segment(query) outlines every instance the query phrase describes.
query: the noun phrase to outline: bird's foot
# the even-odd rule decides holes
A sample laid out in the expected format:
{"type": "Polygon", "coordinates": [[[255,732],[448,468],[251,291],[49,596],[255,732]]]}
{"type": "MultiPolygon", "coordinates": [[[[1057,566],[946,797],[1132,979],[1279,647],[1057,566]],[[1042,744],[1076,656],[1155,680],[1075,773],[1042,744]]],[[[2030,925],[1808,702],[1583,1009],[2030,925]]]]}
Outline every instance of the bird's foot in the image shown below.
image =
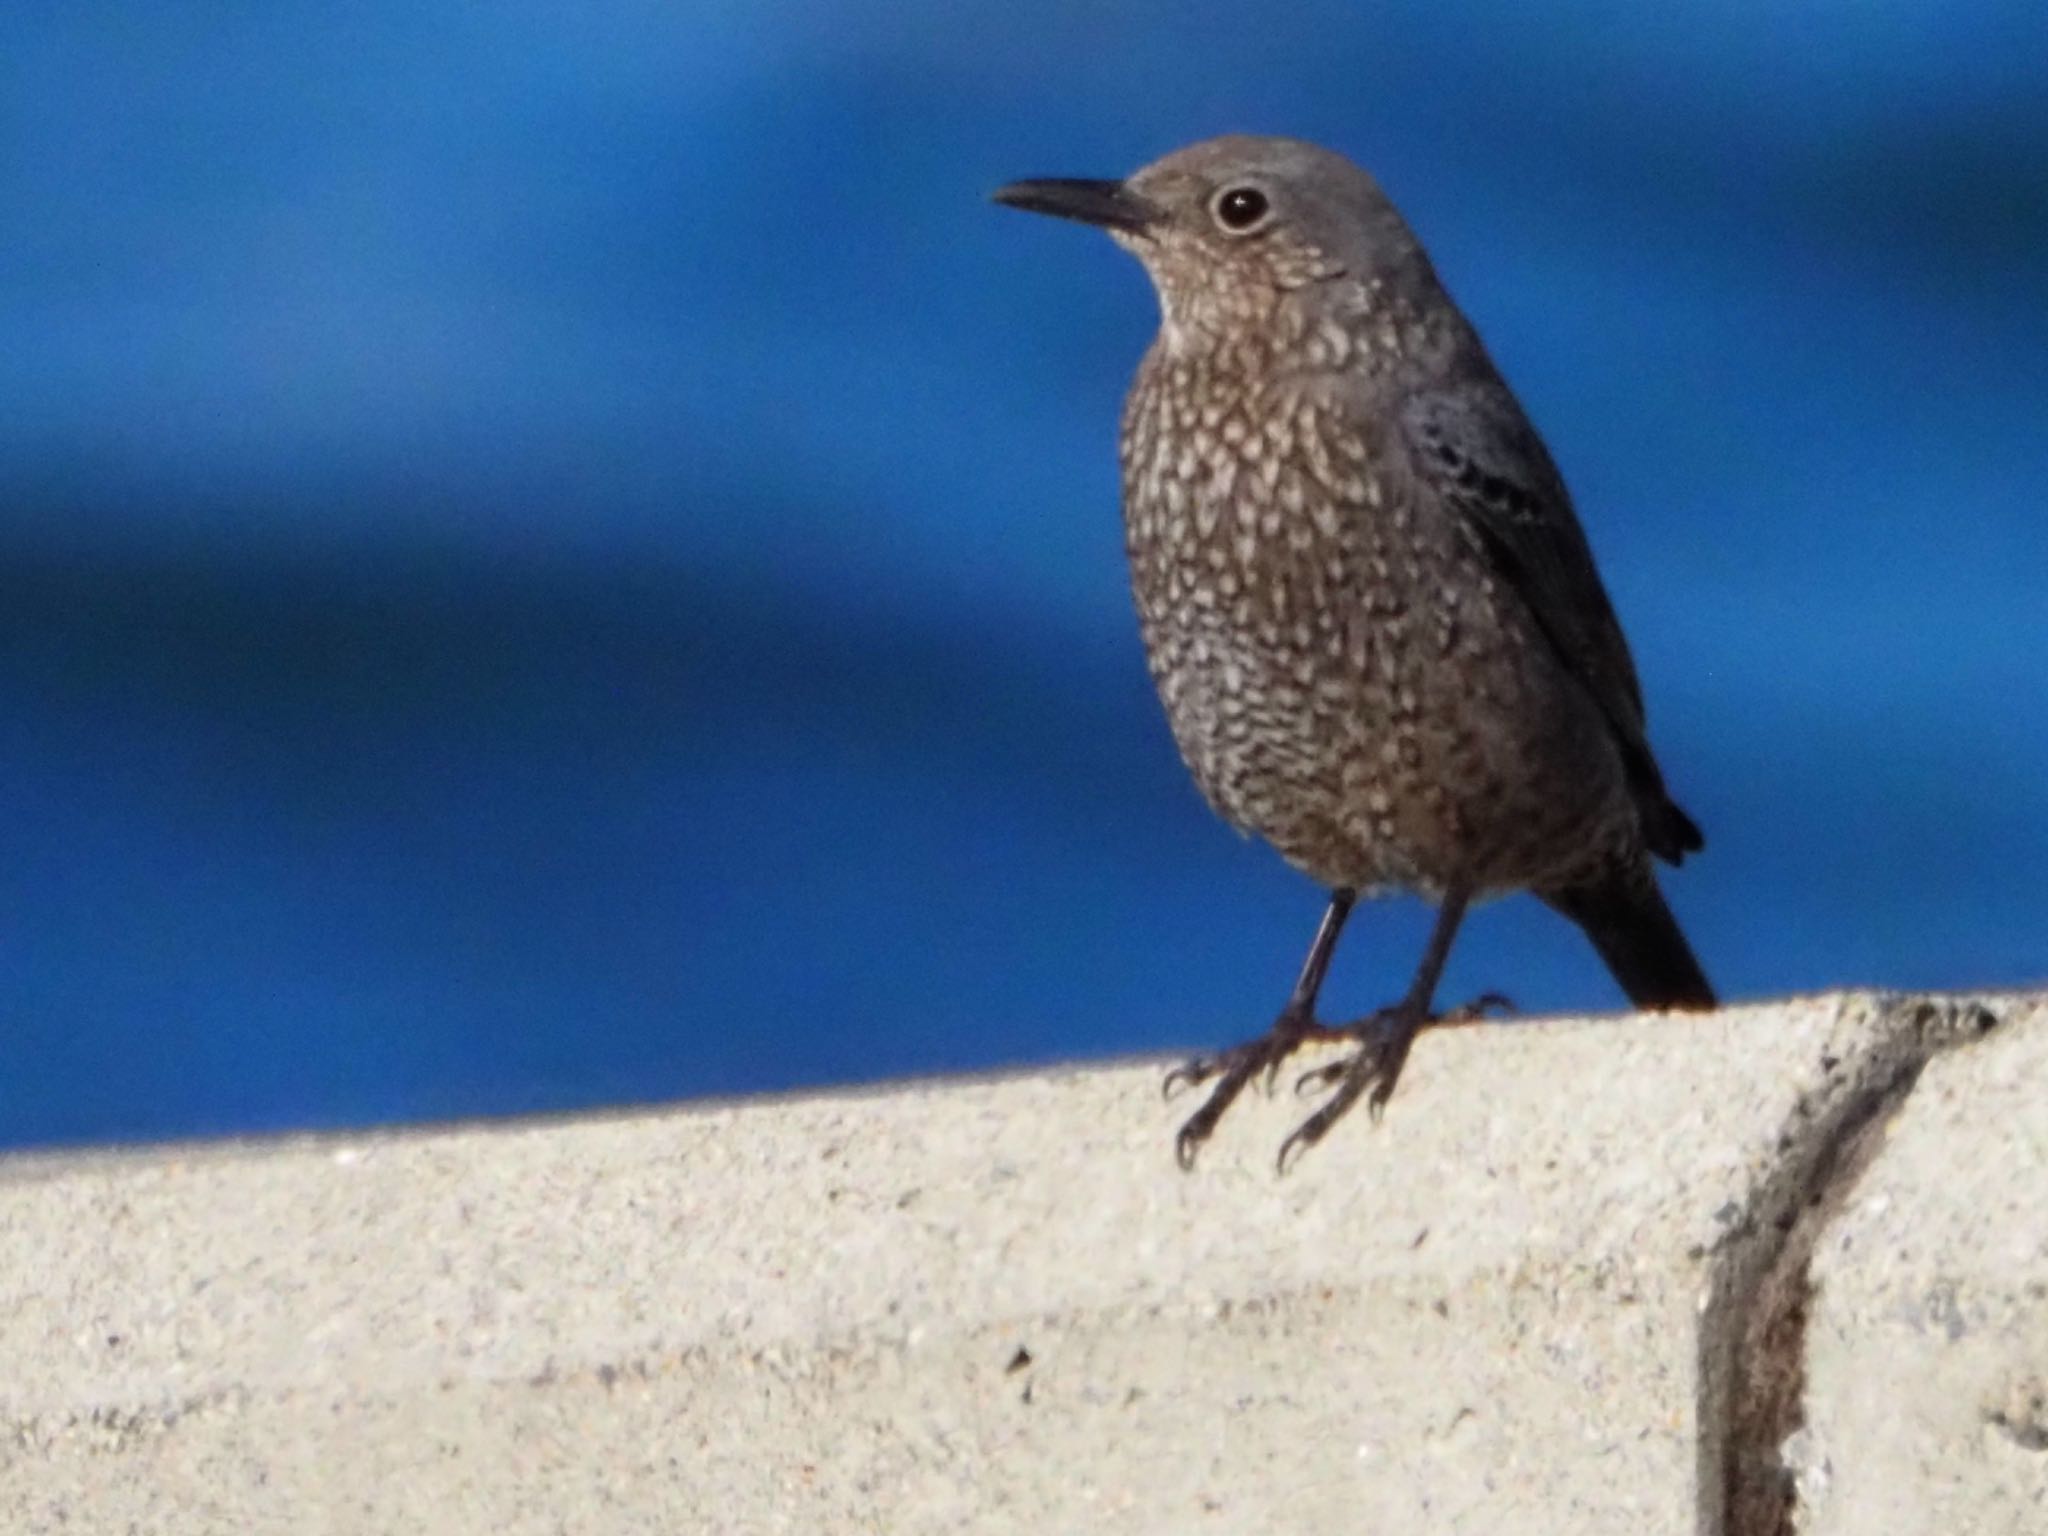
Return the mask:
{"type": "Polygon", "coordinates": [[[1468,1024],[1483,1021],[1491,1010],[1512,1011],[1513,1003],[1501,993],[1489,992],[1460,1007],[1433,1016],[1406,1002],[1383,1009],[1328,1033],[1358,1040],[1360,1049],[1350,1057],[1308,1071],[1296,1082],[1297,1095],[1334,1086],[1336,1092],[1284,1141],[1278,1156],[1278,1168],[1283,1175],[1302,1154],[1318,1143],[1361,1097],[1366,1098],[1369,1116],[1377,1124],[1395,1087],[1416,1035],[1426,1028],[1468,1024]]]}
{"type": "Polygon", "coordinates": [[[1319,1024],[1306,1009],[1289,1005],[1265,1035],[1214,1054],[1197,1056],[1168,1073],[1162,1085],[1163,1096],[1170,1099],[1183,1090],[1216,1080],[1207,1101],[1181,1126],[1175,1140],[1176,1160],[1185,1171],[1192,1168],[1200,1150],[1232,1103],[1252,1081],[1262,1075],[1269,1093],[1282,1063],[1306,1040],[1326,1038],[1352,1038],[1352,1030],[1319,1024]]]}

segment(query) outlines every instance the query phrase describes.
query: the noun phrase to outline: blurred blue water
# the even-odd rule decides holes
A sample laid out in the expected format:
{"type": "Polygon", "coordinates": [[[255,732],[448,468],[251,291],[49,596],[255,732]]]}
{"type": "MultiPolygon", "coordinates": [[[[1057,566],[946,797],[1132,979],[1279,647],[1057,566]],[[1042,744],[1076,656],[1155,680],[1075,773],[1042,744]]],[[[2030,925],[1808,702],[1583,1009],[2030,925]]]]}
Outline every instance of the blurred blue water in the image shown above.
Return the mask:
{"type": "MultiPolygon", "coordinates": [[[[1174,759],[1138,659],[1115,520],[1114,413],[1155,314],[1141,274],[1104,241],[988,208],[986,189],[1021,173],[1111,174],[1217,130],[1295,131],[1370,163],[1417,224],[1563,462],[1639,655],[1661,756],[1710,845],[1669,887],[1712,973],[1732,996],[1837,984],[1992,985],[2048,976],[2048,519],[2048,93],[2039,84],[2048,19],[2035,4],[1813,6],[1766,23],[1735,5],[1190,6],[959,15],[933,3],[660,7],[603,0],[584,7],[40,6],[18,11],[0,72],[0,1006],[8,1025],[0,1142],[119,1137],[486,1112],[735,1091],[1211,1042],[1260,1026],[1284,991],[1320,908],[1316,891],[1208,818],[1174,759]]],[[[1506,986],[1530,1008],[1612,1006],[1616,995],[1577,935],[1525,900],[1484,909],[1455,955],[1447,992],[1506,986]]],[[[1363,1008],[1403,982],[1427,915],[1397,902],[1353,928],[1333,1002],[1363,1008]]]]}

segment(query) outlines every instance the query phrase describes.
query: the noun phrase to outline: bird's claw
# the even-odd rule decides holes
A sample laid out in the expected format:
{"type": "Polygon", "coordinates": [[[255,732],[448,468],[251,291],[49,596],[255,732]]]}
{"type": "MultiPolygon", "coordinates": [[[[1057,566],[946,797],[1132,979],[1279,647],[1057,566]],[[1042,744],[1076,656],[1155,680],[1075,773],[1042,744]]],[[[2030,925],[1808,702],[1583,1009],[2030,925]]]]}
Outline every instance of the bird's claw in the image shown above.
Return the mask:
{"type": "Polygon", "coordinates": [[[1206,1102],[1180,1127],[1175,1140],[1176,1160],[1185,1171],[1192,1168],[1202,1144],[1207,1140],[1228,1108],[1249,1084],[1260,1080],[1270,1094],[1281,1064],[1317,1026],[1290,1011],[1284,1013],[1267,1034],[1213,1055],[1196,1056],[1168,1073],[1161,1090],[1166,1100],[1212,1079],[1219,1079],[1206,1102]]]}
{"type": "Polygon", "coordinates": [[[1206,1102],[1181,1126],[1175,1137],[1175,1160],[1184,1171],[1192,1169],[1202,1147],[1234,1100],[1255,1080],[1270,1094],[1285,1061],[1303,1041],[1341,1038],[1359,1042],[1355,1053],[1303,1072],[1294,1085],[1297,1097],[1335,1088],[1335,1093],[1281,1144],[1278,1167],[1284,1174],[1362,1097],[1373,1123],[1380,1123],[1415,1034],[1425,1027],[1479,1022],[1492,1010],[1513,1010],[1509,998],[1491,991],[1457,1008],[1438,1015],[1419,1015],[1408,1003],[1382,1009],[1344,1026],[1327,1026],[1289,1011],[1264,1036],[1218,1053],[1194,1057],[1168,1073],[1162,1085],[1163,1097],[1170,1100],[1185,1090],[1219,1078],[1206,1102]]]}
{"type": "Polygon", "coordinates": [[[1490,1010],[1512,1010],[1514,1004],[1499,992],[1488,992],[1460,1007],[1438,1015],[1421,1014],[1405,1004],[1381,1010],[1345,1027],[1341,1032],[1360,1042],[1359,1049],[1349,1057],[1308,1070],[1296,1081],[1297,1096],[1329,1088],[1337,1090],[1283,1142],[1276,1164],[1283,1175],[1363,1097],[1371,1123],[1380,1125],[1415,1036],[1427,1027],[1483,1021],[1490,1010]]]}
{"type": "Polygon", "coordinates": [[[1352,1058],[1347,1056],[1336,1061],[1318,1066],[1303,1073],[1298,1077],[1294,1090],[1296,1097],[1304,1097],[1332,1086],[1347,1074],[1352,1058]]]}
{"type": "Polygon", "coordinates": [[[1289,1173],[1294,1163],[1321,1139],[1324,1127],[1312,1127],[1311,1122],[1305,1122],[1283,1141],[1276,1160],[1276,1174],[1282,1177],[1289,1173]]]}
{"type": "Polygon", "coordinates": [[[1400,1021],[1376,1018],[1373,1022],[1394,1024],[1394,1028],[1380,1040],[1366,1042],[1356,1054],[1306,1073],[1297,1085],[1297,1093],[1308,1083],[1334,1084],[1337,1092],[1306,1119],[1283,1142],[1277,1158],[1277,1172],[1284,1176],[1352,1107],[1361,1096],[1366,1098],[1369,1117],[1375,1125],[1379,1124],[1411,1043],[1414,1030],[1401,1028],[1400,1021]]]}

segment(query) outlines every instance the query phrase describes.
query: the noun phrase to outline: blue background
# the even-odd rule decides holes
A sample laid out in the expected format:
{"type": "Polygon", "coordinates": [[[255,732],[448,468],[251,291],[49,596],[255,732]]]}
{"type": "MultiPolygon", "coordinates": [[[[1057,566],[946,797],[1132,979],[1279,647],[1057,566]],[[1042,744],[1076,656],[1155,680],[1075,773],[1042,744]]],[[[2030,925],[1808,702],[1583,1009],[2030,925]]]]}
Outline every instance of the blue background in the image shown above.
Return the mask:
{"type": "MultiPolygon", "coordinates": [[[[15,6],[0,76],[0,1141],[136,1137],[658,1099],[1220,1042],[1264,1027],[1320,912],[1315,889],[1211,820],[1183,776],[1140,667],[1115,515],[1114,416],[1156,312],[1140,271],[1099,236],[989,207],[986,191],[1019,174],[1119,174],[1182,142],[1226,130],[1297,132],[1370,164],[1419,228],[1564,465],[1643,668],[1660,755],[1710,847],[1667,885],[1713,975],[1734,998],[1860,982],[1913,987],[2019,983],[2048,975],[2048,260],[2048,17],[2037,3],[1567,4],[961,6],[933,3],[266,4],[15,6]]],[[[1579,935],[1523,897],[1478,913],[1454,957],[1446,997],[1499,985],[1535,1011],[1619,1002],[1579,935]]],[[[1398,901],[1355,922],[1330,991],[1334,1011],[1364,1009],[1405,984],[1427,913],[1398,901]]]]}

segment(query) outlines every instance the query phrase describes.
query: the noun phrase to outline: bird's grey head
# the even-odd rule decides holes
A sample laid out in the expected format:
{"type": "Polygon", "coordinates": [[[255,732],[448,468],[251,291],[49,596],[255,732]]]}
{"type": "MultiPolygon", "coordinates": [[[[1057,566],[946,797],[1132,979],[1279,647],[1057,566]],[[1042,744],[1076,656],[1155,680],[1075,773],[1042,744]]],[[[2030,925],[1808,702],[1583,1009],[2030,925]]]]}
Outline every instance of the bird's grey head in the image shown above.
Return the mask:
{"type": "Polygon", "coordinates": [[[1279,137],[1226,136],[1188,145],[1121,180],[1039,179],[1011,183],[992,194],[1000,204],[1100,225],[1144,264],[1159,294],[1167,337],[1225,334],[1237,326],[1263,324],[1285,296],[1327,293],[1333,302],[1360,300],[1383,288],[1433,281],[1426,258],[1409,228],[1370,176],[1346,157],[1304,141],[1279,137]]]}

